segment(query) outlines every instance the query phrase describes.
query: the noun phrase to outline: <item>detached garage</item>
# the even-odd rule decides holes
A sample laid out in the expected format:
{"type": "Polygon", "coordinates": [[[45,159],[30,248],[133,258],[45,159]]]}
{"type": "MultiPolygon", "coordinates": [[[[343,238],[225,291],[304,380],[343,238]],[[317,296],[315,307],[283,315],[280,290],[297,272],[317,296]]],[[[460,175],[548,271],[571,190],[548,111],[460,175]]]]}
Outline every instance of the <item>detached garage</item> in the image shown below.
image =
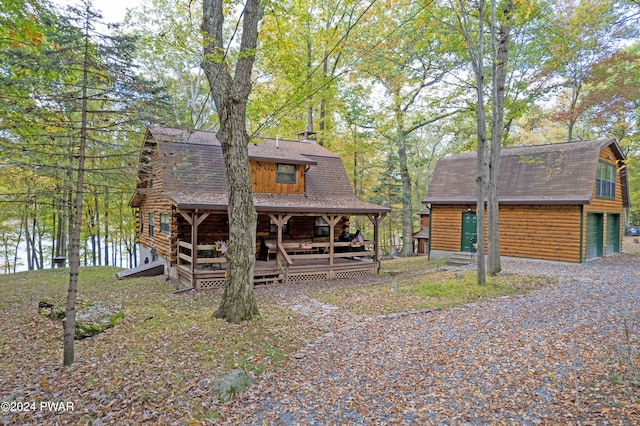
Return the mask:
{"type": "MultiPolygon", "coordinates": [[[[603,140],[571,142],[557,144],[503,148],[501,154],[499,191],[500,241],[501,255],[506,256],[576,262],[580,262],[621,252],[623,210],[630,207],[624,154],[615,139],[603,140]]],[[[476,235],[475,195],[476,175],[476,153],[463,153],[442,159],[438,163],[424,203],[431,207],[430,250],[433,257],[443,257],[459,251],[473,251],[476,235]]]]}

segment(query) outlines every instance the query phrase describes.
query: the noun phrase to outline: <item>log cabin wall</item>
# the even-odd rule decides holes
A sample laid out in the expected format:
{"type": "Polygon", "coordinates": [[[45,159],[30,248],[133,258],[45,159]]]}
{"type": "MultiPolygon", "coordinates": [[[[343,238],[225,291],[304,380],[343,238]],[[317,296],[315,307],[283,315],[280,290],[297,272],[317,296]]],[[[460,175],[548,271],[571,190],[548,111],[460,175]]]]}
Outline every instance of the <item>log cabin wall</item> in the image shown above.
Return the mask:
{"type": "Polygon", "coordinates": [[[304,194],[305,187],[304,183],[305,173],[305,165],[296,165],[296,176],[295,183],[277,183],[277,163],[262,161],[250,161],[250,172],[252,184],[252,191],[258,193],[298,194],[304,194]]]}
{"type": "Polygon", "coordinates": [[[579,262],[581,225],[580,218],[581,206],[511,206],[500,206],[500,245],[501,255],[526,258],[532,258],[571,262],[579,262]]]}
{"type": "Polygon", "coordinates": [[[438,250],[456,252],[460,250],[461,246],[462,218],[462,213],[470,209],[475,211],[475,205],[432,205],[430,218],[431,224],[431,250],[438,250]]]}
{"type": "MultiPolygon", "coordinates": [[[[161,232],[160,219],[161,213],[168,214],[170,219],[172,215],[172,204],[170,200],[163,196],[162,192],[163,186],[161,170],[157,163],[157,150],[151,154],[151,161],[152,177],[145,191],[145,195],[139,209],[136,237],[137,243],[148,249],[155,247],[156,253],[165,260],[170,261],[175,255],[175,250],[172,246],[173,242],[169,233],[161,232]],[[153,213],[153,236],[150,236],[150,213],[153,213]]],[[[171,219],[170,221],[170,230],[171,228],[171,219]]]]}
{"type": "MultiPolygon", "coordinates": [[[[543,259],[573,262],[579,262],[580,244],[580,206],[508,205],[501,205],[500,210],[500,248],[502,256],[543,259]]],[[[432,205],[431,216],[431,250],[438,250],[455,252],[461,250],[462,213],[470,209],[475,212],[475,205],[432,205]]],[[[485,242],[487,241],[486,232],[486,211],[485,214],[485,242]]]]}
{"type": "MultiPolygon", "coordinates": [[[[208,217],[198,226],[198,244],[203,245],[212,245],[221,240],[227,241],[229,238],[228,222],[226,213],[210,213],[208,217]]],[[[176,212],[174,225],[175,229],[175,237],[176,241],[173,250],[177,253],[177,241],[183,241],[191,244],[192,227],[190,223],[180,214],[176,212]]],[[[172,260],[172,264],[177,264],[177,254],[174,254],[172,260]]],[[[187,211],[186,214],[191,215],[191,211],[187,211]]]]}
{"type": "Polygon", "coordinates": [[[315,217],[311,216],[295,216],[288,220],[289,234],[288,238],[293,239],[302,239],[311,241],[314,237],[315,221],[315,217]]]}
{"type": "Polygon", "coordinates": [[[256,238],[258,241],[263,238],[266,239],[270,237],[270,218],[268,214],[258,214],[257,220],[258,220],[256,231],[256,238]]]}
{"type": "MultiPolygon", "coordinates": [[[[624,209],[623,205],[622,184],[620,177],[620,171],[617,167],[616,156],[611,147],[607,147],[600,151],[599,160],[605,162],[614,166],[616,170],[615,183],[615,196],[613,199],[601,198],[596,195],[596,185],[594,184],[591,203],[584,206],[583,219],[583,241],[587,242],[587,215],[590,213],[602,213],[604,222],[603,243],[603,257],[612,253],[606,253],[608,229],[609,225],[607,221],[609,213],[619,214],[619,224],[618,234],[620,239],[619,244],[620,250],[622,247],[622,236],[624,235],[622,218],[624,209]]],[[[582,248],[582,260],[586,259],[587,244],[585,242],[582,248]]]]}

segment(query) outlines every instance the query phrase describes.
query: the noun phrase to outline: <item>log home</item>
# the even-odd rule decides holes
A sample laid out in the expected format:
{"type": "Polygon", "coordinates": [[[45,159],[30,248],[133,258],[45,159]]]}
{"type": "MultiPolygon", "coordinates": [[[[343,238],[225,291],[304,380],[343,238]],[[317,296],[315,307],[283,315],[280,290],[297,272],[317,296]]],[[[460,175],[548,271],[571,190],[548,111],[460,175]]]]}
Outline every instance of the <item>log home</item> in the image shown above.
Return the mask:
{"type": "MultiPolygon", "coordinates": [[[[623,211],[630,206],[624,154],[616,140],[610,139],[510,148],[502,148],[501,153],[499,190],[499,236],[501,255],[505,256],[573,262],[580,262],[621,252],[623,211]]],[[[476,234],[476,153],[463,153],[442,159],[438,163],[424,203],[431,207],[430,247],[433,258],[445,257],[459,251],[473,252],[476,234]]]]}
{"type": "MultiPolygon", "coordinates": [[[[378,247],[379,224],[390,209],[359,200],[355,196],[340,158],[312,140],[299,141],[260,139],[248,146],[254,203],[258,214],[256,250],[255,282],[299,281],[352,277],[379,272],[378,247]],[[367,241],[349,241],[351,216],[364,216],[370,219],[371,227],[367,241]]],[[[147,130],[141,150],[137,188],[129,204],[136,209],[138,222],[136,235],[141,257],[145,262],[157,260],[165,264],[165,274],[178,279],[186,287],[200,289],[224,285],[226,270],[225,247],[230,239],[227,215],[227,183],[221,146],[214,133],[199,131],[194,132],[164,127],[152,127],[147,130]]]]}

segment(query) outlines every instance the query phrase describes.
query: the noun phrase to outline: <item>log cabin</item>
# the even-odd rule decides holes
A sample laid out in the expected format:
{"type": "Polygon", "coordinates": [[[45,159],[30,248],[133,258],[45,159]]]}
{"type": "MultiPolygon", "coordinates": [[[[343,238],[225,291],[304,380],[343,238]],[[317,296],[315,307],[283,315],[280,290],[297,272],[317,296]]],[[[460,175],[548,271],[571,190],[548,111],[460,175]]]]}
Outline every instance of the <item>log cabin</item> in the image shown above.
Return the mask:
{"type": "MultiPolygon", "coordinates": [[[[379,272],[378,243],[379,227],[389,208],[362,201],[355,196],[340,157],[312,140],[257,139],[248,145],[249,163],[254,203],[257,213],[255,282],[283,282],[356,277],[379,272]],[[366,241],[351,241],[350,219],[354,216],[364,216],[370,220],[371,230],[366,241]]],[[[147,128],[139,158],[137,188],[129,204],[137,211],[136,239],[141,258],[145,262],[162,262],[167,276],[179,280],[184,288],[204,289],[223,286],[226,274],[226,248],[230,240],[227,211],[228,190],[222,148],[214,133],[179,129],[158,126],[147,128]]]]}
{"type": "MultiPolygon", "coordinates": [[[[499,239],[501,256],[540,259],[578,263],[621,252],[624,210],[630,206],[625,156],[618,143],[612,139],[507,148],[501,149],[499,189],[499,239]]],[[[476,153],[463,153],[441,159],[437,164],[424,203],[431,207],[430,252],[433,258],[447,257],[456,252],[473,252],[477,233],[476,206],[476,153]]]]}

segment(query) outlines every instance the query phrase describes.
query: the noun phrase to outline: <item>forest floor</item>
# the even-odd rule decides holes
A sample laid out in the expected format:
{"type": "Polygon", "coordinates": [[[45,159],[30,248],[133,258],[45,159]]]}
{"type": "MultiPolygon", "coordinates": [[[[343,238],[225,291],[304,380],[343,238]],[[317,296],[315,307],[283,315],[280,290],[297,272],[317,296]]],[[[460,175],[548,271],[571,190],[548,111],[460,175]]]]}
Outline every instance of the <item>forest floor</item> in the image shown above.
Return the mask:
{"type": "Polygon", "coordinates": [[[86,268],[80,276],[80,300],[122,303],[125,310],[124,322],[100,335],[76,342],[76,362],[69,368],[62,367],[62,324],[37,314],[39,300],[46,298],[64,303],[68,271],[63,269],[0,276],[0,402],[0,424],[321,424],[640,424],[640,248],[632,255],[637,244],[625,237],[625,254],[577,265],[545,262],[503,261],[504,272],[486,286],[475,286],[473,268],[451,270],[418,257],[384,262],[383,270],[401,270],[396,291],[392,293],[388,274],[359,280],[256,287],[262,319],[233,326],[211,316],[220,299],[220,290],[174,295],[172,286],[159,277],[119,281],[115,277],[116,268],[86,268]],[[227,403],[220,403],[210,393],[211,382],[235,367],[247,370],[258,380],[246,393],[227,403]]]}

